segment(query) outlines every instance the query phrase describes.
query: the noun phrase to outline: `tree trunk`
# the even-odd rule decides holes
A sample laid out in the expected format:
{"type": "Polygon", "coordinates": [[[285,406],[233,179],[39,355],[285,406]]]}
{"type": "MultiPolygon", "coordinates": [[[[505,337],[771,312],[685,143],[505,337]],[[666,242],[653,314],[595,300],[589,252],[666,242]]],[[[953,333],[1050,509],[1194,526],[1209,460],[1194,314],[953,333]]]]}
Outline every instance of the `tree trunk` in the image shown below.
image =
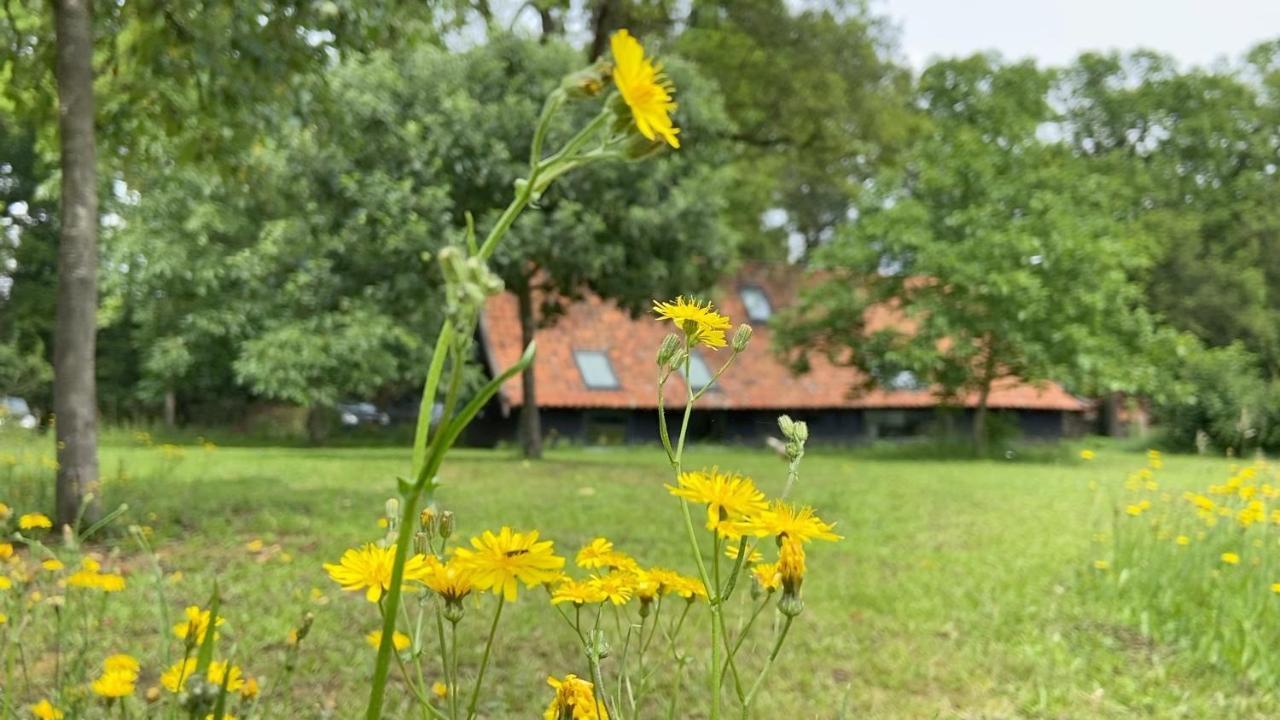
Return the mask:
{"type": "Polygon", "coordinates": [[[56,524],[73,526],[79,516],[91,521],[98,515],[97,414],[95,372],[97,288],[97,229],[98,217],[92,60],[91,0],[56,0],[56,75],[58,95],[61,166],[61,206],[54,346],[54,403],[57,443],[56,524]],[[87,495],[94,495],[87,508],[81,509],[87,495]]]}
{"type": "Polygon", "coordinates": [[[984,383],[980,391],[977,408],[976,406],[973,423],[973,441],[976,453],[981,456],[986,454],[988,442],[987,422],[988,414],[988,404],[992,381],[988,379],[984,383]]]}
{"type": "MultiPolygon", "coordinates": [[[[523,402],[521,408],[519,420],[519,434],[523,457],[530,459],[540,459],[542,455],[542,441],[540,415],[536,397],[535,376],[536,360],[522,371],[523,402]]],[[[522,347],[527,347],[534,339],[536,328],[531,287],[526,284],[517,290],[522,341],[522,347]]]]}
{"type": "Polygon", "coordinates": [[[1122,417],[1123,396],[1117,392],[1112,392],[1107,395],[1104,402],[1103,413],[1104,432],[1107,437],[1124,437],[1126,429],[1122,417]]]}
{"type": "Polygon", "coordinates": [[[166,389],[164,397],[164,424],[167,429],[172,429],[176,427],[176,392],[171,388],[166,389]]]}

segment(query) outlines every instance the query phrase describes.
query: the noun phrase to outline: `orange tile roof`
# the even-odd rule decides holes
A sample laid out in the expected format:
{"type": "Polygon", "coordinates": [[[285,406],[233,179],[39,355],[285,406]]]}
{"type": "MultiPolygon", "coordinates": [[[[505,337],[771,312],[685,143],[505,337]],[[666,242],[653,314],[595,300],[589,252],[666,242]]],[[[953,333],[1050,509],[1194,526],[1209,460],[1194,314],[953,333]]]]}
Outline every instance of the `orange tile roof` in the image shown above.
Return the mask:
{"type": "MultiPolygon", "coordinates": [[[[656,407],[656,351],[671,325],[648,316],[637,318],[590,293],[582,300],[572,304],[552,327],[537,330],[535,370],[538,404],[543,407],[651,409],[656,407]],[[590,389],[585,385],[573,356],[575,349],[606,352],[619,383],[619,389],[590,389]]],[[[772,351],[772,334],[766,324],[756,324],[750,346],[699,403],[699,408],[770,410],[777,411],[836,408],[897,409],[938,407],[939,396],[927,391],[879,389],[854,394],[862,375],[857,369],[832,365],[823,357],[813,356],[809,373],[795,375],[772,351]]],[[[738,323],[748,316],[737,289],[747,284],[763,288],[776,312],[793,297],[801,275],[785,265],[747,268],[720,287],[714,296],[717,308],[738,323]]],[[[491,373],[514,364],[522,352],[517,299],[505,292],[489,299],[481,320],[481,332],[491,373]]],[[[990,408],[1083,411],[1088,405],[1053,382],[1033,385],[1009,377],[996,383],[989,398],[990,408]]],[[[505,384],[499,396],[507,408],[520,406],[524,397],[518,376],[505,384]]],[[[667,406],[681,407],[686,390],[678,374],[667,383],[667,406]]],[[[728,349],[699,351],[712,370],[729,355],[728,349]]],[[[964,399],[965,406],[976,406],[976,394],[964,399]]]]}

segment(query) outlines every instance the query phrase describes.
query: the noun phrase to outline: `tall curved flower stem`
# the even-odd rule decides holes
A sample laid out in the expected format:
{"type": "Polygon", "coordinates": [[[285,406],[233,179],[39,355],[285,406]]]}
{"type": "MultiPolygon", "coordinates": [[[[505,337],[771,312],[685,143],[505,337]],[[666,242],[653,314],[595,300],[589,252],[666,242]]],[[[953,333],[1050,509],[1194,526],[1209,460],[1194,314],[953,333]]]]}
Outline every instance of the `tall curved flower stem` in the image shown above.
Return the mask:
{"type": "Polygon", "coordinates": [[[747,694],[742,706],[742,720],[748,720],[751,706],[756,696],[779,653],[794,619],[793,615],[787,615],[775,641],[774,645],[760,673],[747,694]]]}

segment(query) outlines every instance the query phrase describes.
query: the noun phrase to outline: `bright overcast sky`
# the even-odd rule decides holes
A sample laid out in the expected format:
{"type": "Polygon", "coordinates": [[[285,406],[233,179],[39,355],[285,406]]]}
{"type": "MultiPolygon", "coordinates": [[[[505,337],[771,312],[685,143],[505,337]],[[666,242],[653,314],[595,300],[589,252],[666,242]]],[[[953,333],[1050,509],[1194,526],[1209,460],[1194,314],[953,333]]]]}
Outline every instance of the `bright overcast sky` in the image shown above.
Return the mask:
{"type": "Polygon", "coordinates": [[[923,67],[932,56],[955,56],[993,48],[1012,60],[1032,56],[1044,64],[1065,64],[1084,50],[1151,48],[1174,56],[1185,63],[1205,65],[1224,57],[1234,60],[1256,42],[1280,37],[1280,0],[871,0],[875,13],[889,16],[899,27],[901,48],[915,68],[923,67]]]}

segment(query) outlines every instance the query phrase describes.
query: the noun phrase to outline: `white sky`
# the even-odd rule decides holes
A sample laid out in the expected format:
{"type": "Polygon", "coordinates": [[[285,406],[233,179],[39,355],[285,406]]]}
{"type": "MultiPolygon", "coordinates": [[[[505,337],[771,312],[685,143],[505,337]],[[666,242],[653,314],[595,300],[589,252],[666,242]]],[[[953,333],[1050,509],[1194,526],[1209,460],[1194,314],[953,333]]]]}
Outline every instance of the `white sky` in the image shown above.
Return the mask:
{"type": "Polygon", "coordinates": [[[1259,41],[1280,37],[1280,0],[870,0],[874,13],[889,16],[899,27],[901,49],[915,68],[922,68],[932,56],[966,55],[976,51],[994,49],[1010,59],[1033,57],[1043,64],[1065,64],[1084,50],[1151,48],[1174,56],[1184,63],[1206,65],[1223,58],[1234,60],[1259,41]]]}

